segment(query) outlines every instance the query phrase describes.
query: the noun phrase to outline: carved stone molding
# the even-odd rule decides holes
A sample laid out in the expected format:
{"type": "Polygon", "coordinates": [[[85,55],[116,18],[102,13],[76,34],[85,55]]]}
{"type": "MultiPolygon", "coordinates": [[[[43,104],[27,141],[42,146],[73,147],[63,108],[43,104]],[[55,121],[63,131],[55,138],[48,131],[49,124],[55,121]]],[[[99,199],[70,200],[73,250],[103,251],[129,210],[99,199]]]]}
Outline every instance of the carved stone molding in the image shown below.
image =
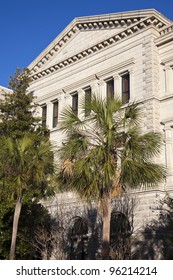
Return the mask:
{"type": "Polygon", "coordinates": [[[128,37],[133,34],[149,26],[154,26],[158,29],[162,28],[165,24],[159,19],[154,16],[151,16],[142,20],[138,18],[129,19],[121,20],[123,19],[116,20],[112,20],[100,22],[95,22],[79,23],[74,26],[54,47],[54,48],[49,51],[34,67],[31,71],[31,76],[33,81],[50,74],[74,63],[78,61],[110,46],[117,43],[121,40],[128,37]],[[42,65],[46,63],[66,42],[77,32],[81,31],[107,28],[108,29],[117,27],[115,26],[122,27],[122,26],[127,28],[117,34],[108,38],[108,39],[102,41],[66,59],[61,61],[54,65],[42,71],[38,72],[42,65]]]}
{"type": "Polygon", "coordinates": [[[32,70],[33,73],[39,70],[47,61],[51,59],[53,55],[59,51],[64,45],[68,43],[68,42],[74,35],[80,31],[96,30],[109,29],[119,28],[124,27],[128,27],[128,26],[140,21],[140,20],[139,16],[138,18],[126,19],[109,20],[99,21],[99,22],[95,20],[96,21],[90,22],[78,23],[69,30],[54,46],[34,67],[32,70]]]}
{"type": "Polygon", "coordinates": [[[163,28],[162,29],[159,33],[161,34],[159,35],[164,35],[172,31],[173,31],[173,25],[171,22],[171,24],[163,28]]]}

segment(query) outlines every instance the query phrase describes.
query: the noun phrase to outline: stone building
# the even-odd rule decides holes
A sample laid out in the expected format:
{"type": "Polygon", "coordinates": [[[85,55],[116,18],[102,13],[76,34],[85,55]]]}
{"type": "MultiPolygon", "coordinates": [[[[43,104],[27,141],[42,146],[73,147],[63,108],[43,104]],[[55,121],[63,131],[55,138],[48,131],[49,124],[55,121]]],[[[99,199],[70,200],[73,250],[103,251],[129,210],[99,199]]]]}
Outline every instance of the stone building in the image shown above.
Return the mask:
{"type": "Polygon", "coordinates": [[[13,92],[9,89],[5,87],[1,86],[0,87],[0,100],[3,100],[3,95],[4,93],[8,93],[13,92]]]}
{"type": "MultiPolygon", "coordinates": [[[[127,104],[132,101],[140,103],[144,113],[141,125],[144,132],[152,130],[163,132],[163,148],[158,162],[165,164],[169,171],[164,184],[160,185],[155,189],[145,190],[139,190],[132,194],[136,202],[129,223],[130,227],[133,219],[133,236],[132,241],[135,245],[132,258],[164,258],[163,253],[164,244],[153,224],[160,219],[160,200],[167,194],[172,195],[173,191],[173,84],[173,22],[154,9],[143,10],[75,18],[48,46],[29,66],[32,77],[30,88],[34,93],[40,106],[38,110],[42,118],[43,124],[48,126],[51,132],[50,136],[53,143],[59,146],[63,140],[63,136],[59,130],[59,116],[66,105],[71,105],[77,114],[81,115],[80,100],[83,95],[95,93],[104,97],[109,95],[116,94],[127,104]]],[[[92,235],[92,230],[97,231],[94,227],[95,221],[89,218],[90,209],[85,204],[77,205],[75,197],[71,194],[62,194],[62,198],[52,202],[50,208],[55,214],[58,208],[62,210],[62,204],[69,216],[67,224],[73,223],[72,228],[71,246],[74,247],[74,242],[81,233],[75,233],[73,219],[77,218],[82,219],[84,211],[88,225],[87,229],[83,220],[83,225],[85,238],[81,239],[84,245],[87,238],[92,235]]],[[[117,210],[117,216],[122,215],[123,211],[117,210]]],[[[83,249],[83,255],[78,258],[85,258],[83,249]]],[[[98,219],[97,214],[91,216],[98,219]]]]}

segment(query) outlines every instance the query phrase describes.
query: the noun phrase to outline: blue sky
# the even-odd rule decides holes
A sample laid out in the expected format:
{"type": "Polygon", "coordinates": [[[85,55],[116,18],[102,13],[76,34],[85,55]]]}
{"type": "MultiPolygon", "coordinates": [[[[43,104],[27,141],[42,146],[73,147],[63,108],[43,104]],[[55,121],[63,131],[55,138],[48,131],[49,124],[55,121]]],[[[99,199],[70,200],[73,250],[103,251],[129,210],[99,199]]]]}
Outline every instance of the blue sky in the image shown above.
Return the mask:
{"type": "Polygon", "coordinates": [[[48,45],[75,17],[119,12],[153,8],[164,14],[164,15],[173,21],[173,4],[171,0],[122,0],[50,0],[1,0],[0,5],[0,36],[1,40],[0,45],[0,86],[8,86],[9,76],[14,74],[16,67],[20,68],[27,67],[48,45]]]}

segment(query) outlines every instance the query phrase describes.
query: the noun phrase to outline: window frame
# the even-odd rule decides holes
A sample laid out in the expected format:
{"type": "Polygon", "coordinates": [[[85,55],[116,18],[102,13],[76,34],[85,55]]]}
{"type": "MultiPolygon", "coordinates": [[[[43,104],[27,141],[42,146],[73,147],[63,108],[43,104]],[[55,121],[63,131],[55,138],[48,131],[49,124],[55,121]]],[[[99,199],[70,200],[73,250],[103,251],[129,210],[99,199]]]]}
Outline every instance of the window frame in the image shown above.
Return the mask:
{"type": "Polygon", "coordinates": [[[127,71],[121,74],[121,93],[122,103],[125,104],[129,103],[130,99],[130,73],[131,72],[127,71]]]}
{"type": "Polygon", "coordinates": [[[73,92],[75,93],[71,94],[72,98],[72,109],[75,114],[78,115],[78,92],[73,92]]]}
{"type": "MultiPolygon", "coordinates": [[[[87,87],[83,89],[85,94],[85,103],[86,105],[86,101],[91,104],[92,92],[92,90],[90,86],[87,87]]],[[[85,117],[89,116],[91,112],[91,110],[86,110],[85,108],[85,117]]]]}
{"type": "Polygon", "coordinates": [[[46,127],[47,121],[47,104],[46,103],[41,106],[42,110],[42,126],[45,127],[46,127]]]}
{"type": "Polygon", "coordinates": [[[114,79],[115,78],[111,77],[105,80],[106,86],[106,95],[107,99],[114,99],[115,94],[114,89],[115,91],[114,79]]]}
{"type": "Polygon", "coordinates": [[[57,98],[56,100],[52,101],[53,105],[53,119],[52,122],[53,120],[52,125],[53,128],[57,127],[58,121],[59,107],[59,102],[57,98]]]}

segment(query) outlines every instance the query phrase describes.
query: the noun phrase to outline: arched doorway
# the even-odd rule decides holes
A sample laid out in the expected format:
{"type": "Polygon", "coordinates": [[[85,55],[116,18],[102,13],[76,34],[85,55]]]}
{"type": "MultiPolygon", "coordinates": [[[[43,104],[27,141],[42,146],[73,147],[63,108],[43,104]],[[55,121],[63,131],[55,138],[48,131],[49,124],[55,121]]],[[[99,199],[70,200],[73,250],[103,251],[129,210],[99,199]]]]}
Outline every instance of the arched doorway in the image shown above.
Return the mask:
{"type": "Polygon", "coordinates": [[[131,229],[129,221],[126,215],[125,214],[121,212],[114,211],[111,213],[111,217],[110,236],[110,248],[111,246],[110,254],[110,258],[113,259],[117,259],[121,260],[124,259],[131,259],[131,229]]]}
{"type": "Polygon", "coordinates": [[[87,259],[87,254],[88,234],[88,225],[87,221],[79,216],[77,216],[72,219],[72,225],[70,229],[70,241],[71,245],[70,252],[70,259],[75,260],[83,260],[87,259]]]}

